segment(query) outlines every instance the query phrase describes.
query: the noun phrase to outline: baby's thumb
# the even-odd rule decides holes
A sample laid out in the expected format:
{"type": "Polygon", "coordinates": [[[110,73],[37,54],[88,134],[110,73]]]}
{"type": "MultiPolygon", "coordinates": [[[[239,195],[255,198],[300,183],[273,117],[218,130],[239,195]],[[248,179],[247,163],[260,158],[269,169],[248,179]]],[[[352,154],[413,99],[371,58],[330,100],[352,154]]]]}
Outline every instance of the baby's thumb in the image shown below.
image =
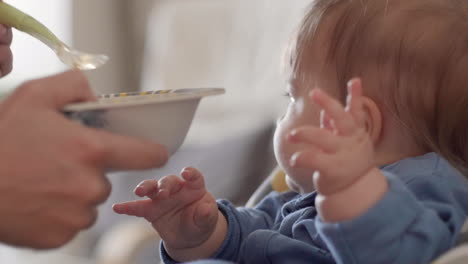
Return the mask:
{"type": "Polygon", "coordinates": [[[203,175],[200,171],[192,167],[187,167],[182,170],[181,174],[183,178],[187,183],[187,187],[193,189],[198,189],[205,188],[204,176],[203,175]]]}
{"type": "Polygon", "coordinates": [[[206,230],[212,228],[214,228],[217,222],[218,214],[218,206],[217,206],[216,202],[204,202],[206,203],[201,203],[196,210],[194,216],[194,221],[195,225],[199,227],[202,230],[206,230]]]}

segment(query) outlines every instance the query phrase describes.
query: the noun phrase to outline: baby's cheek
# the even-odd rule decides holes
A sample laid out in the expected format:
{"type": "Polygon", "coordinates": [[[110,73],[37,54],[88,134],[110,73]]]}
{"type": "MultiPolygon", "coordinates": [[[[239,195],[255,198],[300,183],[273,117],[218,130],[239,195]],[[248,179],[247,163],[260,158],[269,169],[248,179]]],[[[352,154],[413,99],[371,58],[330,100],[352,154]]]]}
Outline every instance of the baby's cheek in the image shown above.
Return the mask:
{"type": "Polygon", "coordinates": [[[290,162],[291,157],[297,152],[304,148],[304,146],[300,144],[294,144],[287,141],[285,131],[289,131],[287,129],[279,127],[278,128],[275,133],[274,140],[274,147],[276,159],[279,165],[284,172],[288,175],[287,179],[287,183],[290,188],[295,191],[300,192],[309,192],[313,190],[313,186],[312,177],[313,171],[307,169],[303,169],[295,168],[291,167],[290,162]]]}
{"type": "Polygon", "coordinates": [[[274,150],[276,159],[279,164],[283,169],[288,165],[291,154],[290,145],[287,141],[286,138],[286,130],[280,126],[279,125],[275,132],[274,139],[274,150]]]}
{"type": "MultiPolygon", "coordinates": [[[[296,177],[297,173],[297,169],[291,167],[290,162],[291,156],[292,156],[294,152],[291,145],[286,144],[285,142],[276,152],[276,156],[278,164],[281,168],[287,175],[291,175],[294,179],[296,177]]],[[[290,184],[292,185],[287,184],[291,187],[292,187],[298,184],[294,180],[293,179],[292,183],[293,182],[297,184],[290,184]]],[[[295,191],[298,188],[294,188],[295,191]]]]}

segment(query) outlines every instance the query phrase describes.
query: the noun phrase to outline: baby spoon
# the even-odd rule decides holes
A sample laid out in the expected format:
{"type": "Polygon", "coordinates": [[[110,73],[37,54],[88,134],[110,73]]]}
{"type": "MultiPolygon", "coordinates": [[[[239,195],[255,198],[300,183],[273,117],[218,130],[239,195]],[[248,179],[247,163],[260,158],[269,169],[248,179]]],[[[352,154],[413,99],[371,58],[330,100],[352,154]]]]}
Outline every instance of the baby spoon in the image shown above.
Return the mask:
{"type": "Polygon", "coordinates": [[[99,54],[89,54],[74,49],[68,46],[59,39],[45,26],[37,20],[12,6],[4,2],[0,2],[0,24],[3,24],[24,32],[34,37],[42,42],[52,49],[63,63],[74,68],[82,70],[91,70],[100,67],[108,61],[108,56],[99,54]]]}

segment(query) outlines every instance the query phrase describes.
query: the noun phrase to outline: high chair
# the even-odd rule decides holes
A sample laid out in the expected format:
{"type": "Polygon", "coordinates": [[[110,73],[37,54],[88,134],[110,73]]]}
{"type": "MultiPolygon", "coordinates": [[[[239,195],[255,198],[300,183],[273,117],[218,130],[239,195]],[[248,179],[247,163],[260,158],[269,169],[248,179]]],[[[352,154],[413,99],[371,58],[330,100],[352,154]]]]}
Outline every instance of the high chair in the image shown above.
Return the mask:
{"type": "MultiPolygon", "coordinates": [[[[103,236],[98,245],[96,253],[96,264],[135,264],[137,257],[147,245],[154,245],[155,251],[159,243],[160,239],[155,231],[146,221],[139,219],[132,220],[118,225],[105,235],[103,236]]],[[[271,191],[283,192],[289,190],[285,180],[285,173],[277,167],[262,183],[251,196],[244,207],[253,207],[271,191]]],[[[466,221],[456,247],[452,249],[431,264],[468,264],[468,221],[466,221]]]]}

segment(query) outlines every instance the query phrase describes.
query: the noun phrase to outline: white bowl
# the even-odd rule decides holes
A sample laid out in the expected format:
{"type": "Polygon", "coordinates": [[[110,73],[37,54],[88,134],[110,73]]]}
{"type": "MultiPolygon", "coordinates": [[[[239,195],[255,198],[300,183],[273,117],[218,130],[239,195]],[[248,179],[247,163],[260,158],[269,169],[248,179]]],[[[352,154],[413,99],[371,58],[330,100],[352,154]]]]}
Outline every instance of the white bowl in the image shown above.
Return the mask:
{"type": "Polygon", "coordinates": [[[175,153],[184,141],[191,124],[201,98],[208,96],[223,94],[225,90],[221,88],[194,88],[192,89],[166,90],[147,92],[113,94],[100,96],[98,101],[94,102],[80,103],[72,104],[65,107],[64,112],[70,118],[78,121],[88,126],[107,130],[114,133],[153,140],[166,146],[171,154],[175,153]]]}

